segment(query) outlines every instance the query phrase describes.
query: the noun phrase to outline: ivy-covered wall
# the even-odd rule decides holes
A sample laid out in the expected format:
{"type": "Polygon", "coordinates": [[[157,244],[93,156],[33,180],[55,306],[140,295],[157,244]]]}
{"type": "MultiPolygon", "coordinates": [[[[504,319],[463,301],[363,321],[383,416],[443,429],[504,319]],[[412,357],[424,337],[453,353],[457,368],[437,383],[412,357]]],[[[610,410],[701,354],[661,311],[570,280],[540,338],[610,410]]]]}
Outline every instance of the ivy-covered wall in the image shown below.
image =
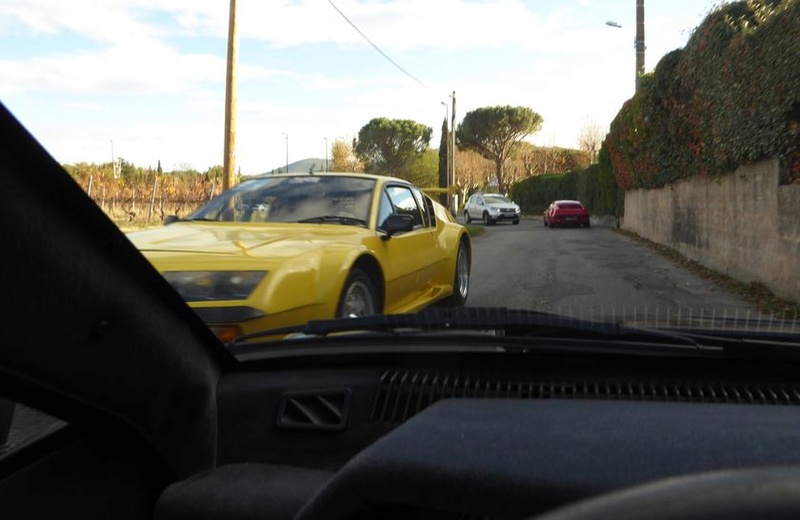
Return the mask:
{"type": "Polygon", "coordinates": [[[694,32],[685,47],[665,55],[652,73],[644,76],[638,91],[622,108],[612,123],[605,142],[617,183],[623,190],[660,187],[680,179],[698,176],[719,176],[747,163],[766,158],[778,158],[781,166],[781,184],[800,183],[800,0],[750,0],[723,5],[709,15],[694,32]]]}

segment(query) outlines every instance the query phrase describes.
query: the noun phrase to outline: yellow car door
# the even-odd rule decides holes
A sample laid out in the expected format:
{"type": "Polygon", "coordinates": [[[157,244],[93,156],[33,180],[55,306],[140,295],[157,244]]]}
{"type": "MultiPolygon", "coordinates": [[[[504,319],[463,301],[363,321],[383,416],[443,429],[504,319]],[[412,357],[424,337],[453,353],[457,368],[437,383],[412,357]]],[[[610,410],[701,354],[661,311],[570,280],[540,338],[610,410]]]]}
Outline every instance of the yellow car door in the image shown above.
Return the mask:
{"type": "Polygon", "coordinates": [[[409,312],[415,310],[429,300],[435,284],[436,268],[443,254],[435,237],[435,227],[430,226],[434,218],[421,201],[421,195],[415,196],[414,189],[409,186],[389,184],[385,188],[381,196],[378,223],[378,230],[391,213],[407,215],[413,219],[414,228],[410,231],[393,235],[382,241],[379,246],[386,282],[386,312],[409,312]]]}

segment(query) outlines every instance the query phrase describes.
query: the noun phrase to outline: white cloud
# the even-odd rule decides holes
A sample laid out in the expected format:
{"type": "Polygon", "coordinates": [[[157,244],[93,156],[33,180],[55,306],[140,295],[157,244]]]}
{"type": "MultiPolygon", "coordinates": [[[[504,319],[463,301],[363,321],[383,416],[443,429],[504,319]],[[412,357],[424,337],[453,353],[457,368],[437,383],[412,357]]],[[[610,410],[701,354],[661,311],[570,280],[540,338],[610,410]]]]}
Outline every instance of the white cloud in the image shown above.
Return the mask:
{"type": "Polygon", "coordinates": [[[154,37],[155,27],[140,22],[118,4],[110,1],[102,2],[91,0],[71,0],[67,2],[48,0],[27,0],[23,2],[12,2],[6,1],[0,4],[0,19],[13,19],[35,33],[50,35],[69,33],[79,34],[90,40],[115,44],[129,44],[144,40],[148,40],[154,37]]]}

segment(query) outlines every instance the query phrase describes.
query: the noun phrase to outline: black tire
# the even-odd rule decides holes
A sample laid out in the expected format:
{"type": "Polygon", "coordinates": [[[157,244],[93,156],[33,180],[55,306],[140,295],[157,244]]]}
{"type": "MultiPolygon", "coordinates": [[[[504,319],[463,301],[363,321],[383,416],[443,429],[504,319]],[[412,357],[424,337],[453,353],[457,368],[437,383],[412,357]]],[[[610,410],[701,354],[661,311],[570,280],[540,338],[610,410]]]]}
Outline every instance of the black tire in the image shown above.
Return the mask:
{"type": "Polygon", "coordinates": [[[514,220],[512,222],[513,225],[518,225],[520,224],[520,220],[518,219],[514,220]]]}
{"type": "Polygon", "coordinates": [[[353,268],[344,285],[337,308],[336,318],[343,318],[367,316],[376,314],[380,312],[380,305],[378,301],[376,291],[372,280],[361,268],[353,268]]]}
{"type": "Polygon", "coordinates": [[[472,219],[471,219],[467,210],[465,210],[464,213],[464,222],[468,224],[472,222],[472,219]]]}
{"type": "Polygon", "coordinates": [[[459,244],[459,248],[456,257],[456,262],[453,285],[453,294],[449,297],[442,301],[443,305],[453,307],[459,307],[465,305],[469,294],[470,278],[470,268],[471,264],[469,250],[463,239],[459,244]]]}
{"type": "Polygon", "coordinates": [[[490,219],[488,212],[484,212],[483,215],[483,222],[485,226],[490,226],[495,224],[496,223],[490,219]]]}
{"type": "Polygon", "coordinates": [[[544,219],[543,218],[543,223],[544,227],[548,227],[548,222],[544,219]]]}

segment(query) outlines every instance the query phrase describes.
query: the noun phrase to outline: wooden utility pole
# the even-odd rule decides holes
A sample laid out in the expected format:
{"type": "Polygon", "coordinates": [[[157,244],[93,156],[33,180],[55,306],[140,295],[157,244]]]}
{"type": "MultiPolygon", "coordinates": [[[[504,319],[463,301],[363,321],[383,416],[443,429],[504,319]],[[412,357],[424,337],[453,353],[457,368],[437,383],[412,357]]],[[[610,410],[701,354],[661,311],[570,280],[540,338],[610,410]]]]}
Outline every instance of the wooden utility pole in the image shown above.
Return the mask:
{"type": "Polygon", "coordinates": [[[147,222],[149,223],[153,214],[155,198],[157,190],[158,181],[158,177],[156,174],[154,181],[151,196],[148,213],[147,222]]]}
{"type": "Polygon", "coordinates": [[[636,69],[635,84],[637,92],[641,81],[641,77],[645,71],[645,32],[644,9],[644,0],[636,0],[636,38],[635,36],[636,69]]]}
{"type": "Polygon", "coordinates": [[[223,178],[223,189],[227,190],[235,184],[235,160],[236,138],[236,64],[238,57],[238,41],[236,19],[236,0],[230,0],[229,22],[226,81],[224,145],[223,178]]]}
{"type": "MultiPolygon", "coordinates": [[[[450,131],[452,140],[450,148],[450,160],[449,164],[450,168],[449,183],[451,189],[455,190],[456,183],[456,128],[455,124],[456,108],[456,100],[455,91],[453,91],[451,96],[452,100],[451,120],[450,131]]],[[[458,199],[454,190],[452,195],[451,210],[453,215],[456,215],[458,211],[458,199]]]]}

